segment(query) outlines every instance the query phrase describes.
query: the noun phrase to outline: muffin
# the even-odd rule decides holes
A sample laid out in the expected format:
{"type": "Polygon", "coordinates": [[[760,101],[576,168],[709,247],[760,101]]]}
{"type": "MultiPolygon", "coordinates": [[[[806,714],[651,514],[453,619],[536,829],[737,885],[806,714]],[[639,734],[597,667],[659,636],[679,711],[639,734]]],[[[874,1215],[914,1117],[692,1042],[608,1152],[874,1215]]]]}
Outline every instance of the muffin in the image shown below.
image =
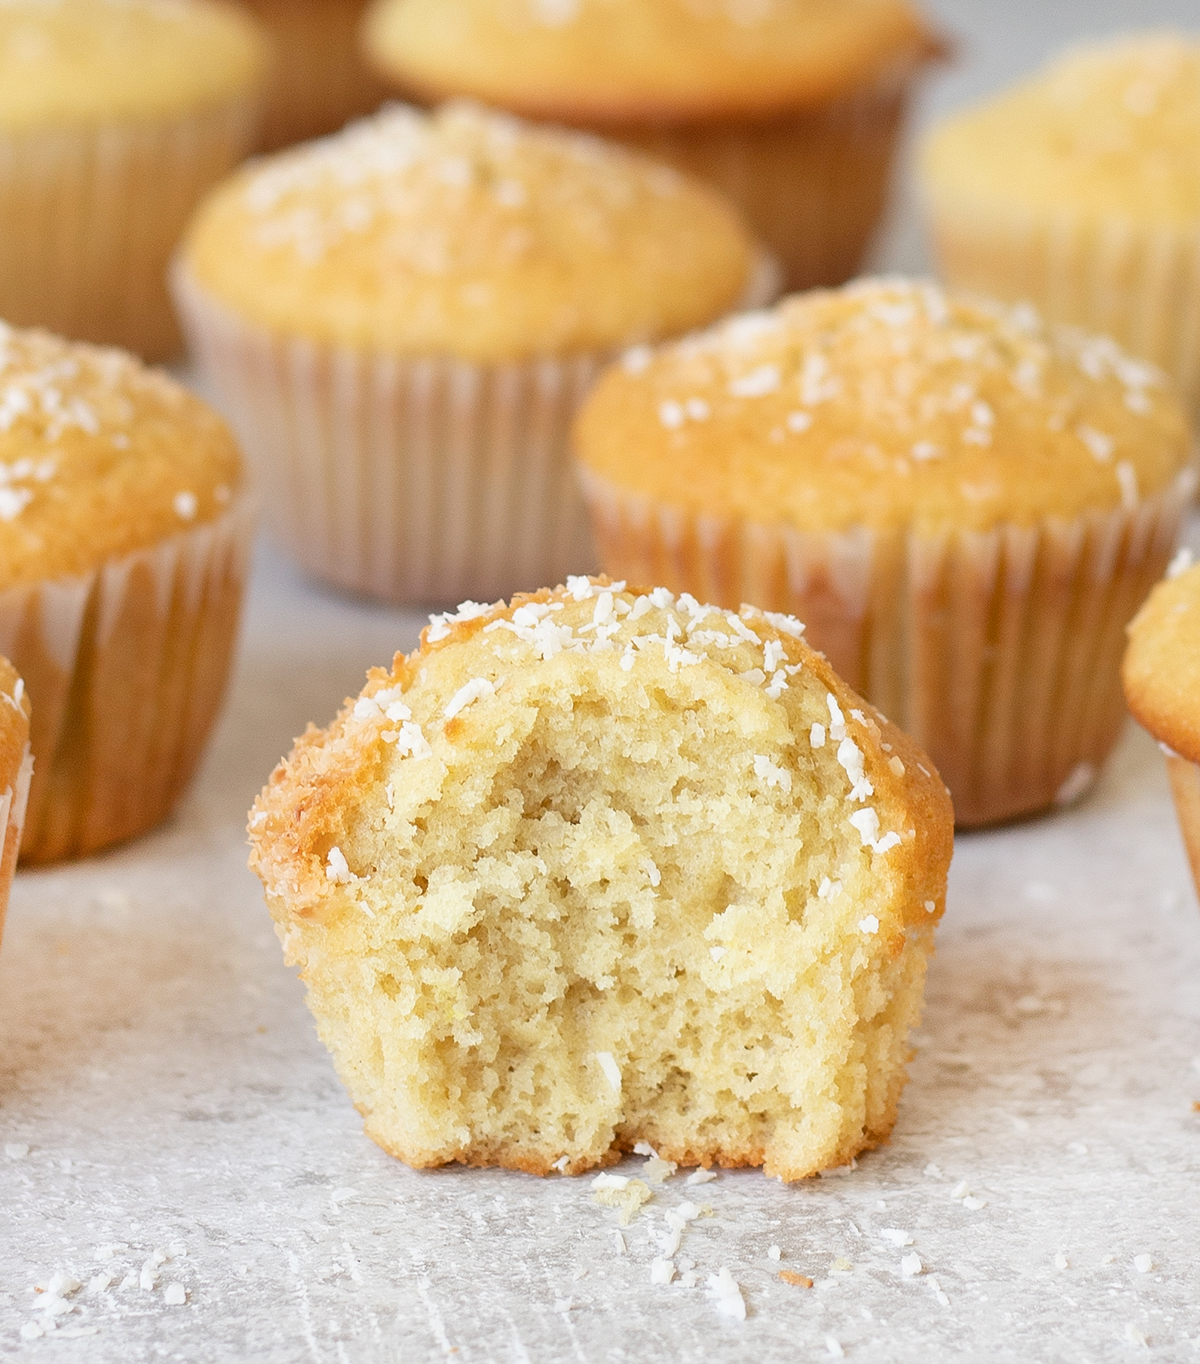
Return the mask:
{"type": "Polygon", "coordinates": [[[1182,551],[1167,580],[1156,587],[1129,627],[1129,645],[1123,664],[1124,688],[1129,707],[1139,722],[1158,740],[1165,754],[1176,806],[1197,887],[1200,894],[1200,566],[1192,566],[1190,555],[1182,551]]]}
{"type": "Polygon", "coordinates": [[[82,855],[141,832],[167,816],[195,767],[224,688],[237,623],[251,530],[237,448],[222,420],[179,385],[120,353],[2,327],[0,341],[0,650],[18,668],[33,704],[31,743],[36,762],[22,845],[23,861],[37,862],[82,855]]]}
{"type": "Polygon", "coordinates": [[[944,121],[928,138],[921,157],[921,171],[942,271],[949,282],[1009,300],[1031,299],[1049,318],[1111,335],[1133,353],[1169,371],[1194,407],[1200,400],[1200,40],[1167,33],[1135,36],[1075,51],[1023,85],[944,121]]]}
{"type": "Polygon", "coordinates": [[[757,1165],[787,1181],[813,1174],[886,1139],[894,1123],[952,850],[952,815],[946,790],[921,751],[855,695],[802,639],[800,622],[746,608],[736,613],[602,579],[572,578],[566,586],[434,618],[417,651],[369,674],[366,687],[324,732],[309,728],[251,812],[252,857],[290,962],[300,965],[318,1028],[373,1140],[411,1165],[498,1165],[539,1174],[582,1172],[648,1140],[664,1159],[686,1164],[757,1165]]]}
{"type": "Polygon", "coordinates": [[[986,824],[1035,811],[1083,791],[1116,738],[1123,716],[1118,673],[1125,625],[1169,560],[1192,484],[1187,417],[1160,373],[1102,338],[1044,326],[1028,306],[1014,309],[903,280],[873,280],[799,297],[659,350],[635,352],[601,378],[577,425],[576,442],[604,569],[635,581],[658,581],[727,606],[744,600],[799,616],[837,671],[929,751],[951,789],[960,825],[986,824]]]}
{"type": "Polygon", "coordinates": [[[149,358],[165,358],[179,349],[180,337],[166,290],[165,271],[174,246],[201,195],[239,161],[251,144],[257,95],[264,71],[264,48],[252,21],[226,7],[195,0],[6,0],[0,7],[0,314],[12,324],[44,326],[74,338],[124,346],[149,358]]]}
{"type": "Polygon", "coordinates": [[[339,130],[346,122],[370,113],[385,99],[387,88],[364,61],[359,51],[358,30],[367,0],[239,0],[263,26],[273,41],[274,59],[259,140],[260,147],[271,150],[339,130]]]}
{"type": "Polygon", "coordinates": [[[309,572],[336,585],[387,600],[456,601],[554,581],[593,559],[566,446],[570,420],[603,361],[630,342],[680,334],[729,312],[754,282],[756,249],[737,215],[709,190],[637,156],[579,135],[533,127],[459,103],[430,115],[395,107],[336,136],[251,165],[209,198],[188,234],[176,274],[177,294],[195,353],[239,432],[257,470],[272,531],[309,572]]]}
{"type": "Polygon", "coordinates": [[[899,126],[916,78],[938,46],[927,24],[905,0],[761,0],[698,4],[688,0],[375,0],[364,29],[365,48],[377,67],[411,94],[435,100],[451,96],[474,97],[529,117],[569,123],[618,139],[714,184],[741,208],[757,235],[782,260],[790,288],[839,283],[857,272],[883,208],[899,126]]]}
{"type": "Polygon", "coordinates": [[[0,938],[2,938],[9,896],[16,867],[32,772],[29,737],[30,727],[30,702],[24,683],[7,659],[0,658],[0,938]]]}

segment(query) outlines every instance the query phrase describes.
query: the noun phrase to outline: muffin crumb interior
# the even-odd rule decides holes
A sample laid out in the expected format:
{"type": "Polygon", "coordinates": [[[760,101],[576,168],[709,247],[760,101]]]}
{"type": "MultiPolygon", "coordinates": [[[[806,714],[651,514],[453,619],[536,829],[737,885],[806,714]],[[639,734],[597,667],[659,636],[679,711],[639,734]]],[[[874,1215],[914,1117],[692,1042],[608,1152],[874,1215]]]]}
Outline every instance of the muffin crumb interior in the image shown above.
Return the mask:
{"type": "Polygon", "coordinates": [[[691,598],[574,578],[567,588],[500,609],[473,604],[430,625],[422,652],[372,681],[326,736],[312,734],[264,795],[251,822],[256,861],[291,959],[301,963],[320,1029],[377,1142],[416,1165],[453,1161],[579,1172],[645,1140],[677,1163],[766,1164],[767,1171],[794,1179],[849,1158],[890,1128],[948,861],[949,801],[905,739],[886,735],[908,760],[903,779],[888,765],[883,721],[837,683],[790,618],[704,607],[691,598]],[[946,839],[916,865],[920,801],[943,812],[946,839]],[[337,799],[333,787],[352,768],[354,799],[337,799]],[[296,815],[297,784],[311,793],[296,815]]]}

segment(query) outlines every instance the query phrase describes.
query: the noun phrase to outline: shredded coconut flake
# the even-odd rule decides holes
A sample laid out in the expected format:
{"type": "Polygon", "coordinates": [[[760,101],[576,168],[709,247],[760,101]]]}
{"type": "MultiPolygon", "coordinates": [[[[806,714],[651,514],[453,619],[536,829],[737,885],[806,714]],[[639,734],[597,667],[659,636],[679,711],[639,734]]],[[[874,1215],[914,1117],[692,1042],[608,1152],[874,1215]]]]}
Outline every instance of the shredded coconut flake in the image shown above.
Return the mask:
{"type": "Polygon", "coordinates": [[[495,696],[497,688],[492,682],[484,678],[474,678],[457,691],[445,708],[444,719],[448,722],[477,700],[495,696]]]}
{"type": "Polygon", "coordinates": [[[755,755],[753,762],[753,769],[756,777],[769,788],[779,788],[786,792],[791,792],[792,778],[790,773],[785,769],[775,764],[766,755],[755,755]]]}
{"type": "Polygon", "coordinates": [[[728,390],[731,396],[738,398],[753,398],[766,396],[779,390],[781,382],[781,375],[778,366],[771,364],[766,364],[734,379],[729,383],[728,390]]]}
{"type": "Polygon", "coordinates": [[[346,859],[341,849],[335,845],[330,850],[327,856],[326,877],[329,881],[339,884],[349,884],[358,879],[350,870],[346,859]]]}
{"type": "Polygon", "coordinates": [[[859,832],[863,846],[870,846],[875,853],[884,854],[900,844],[901,840],[898,834],[890,832],[880,837],[880,826],[877,812],[870,806],[851,814],[848,822],[859,832]]]}
{"type": "Polygon", "coordinates": [[[15,520],[32,501],[34,494],[28,489],[14,489],[0,486],[0,520],[7,521],[15,520]]]}
{"type": "Polygon", "coordinates": [[[740,1288],[727,1267],[722,1267],[717,1275],[708,1275],[707,1288],[709,1296],[715,1300],[717,1310],[720,1315],[743,1321],[746,1319],[746,1305],[740,1288]]]}
{"type": "Polygon", "coordinates": [[[620,1094],[622,1086],[622,1078],[620,1069],[612,1053],[607,1051],[596,1053],[596,1059],[613,1090],[620,1094]]]}

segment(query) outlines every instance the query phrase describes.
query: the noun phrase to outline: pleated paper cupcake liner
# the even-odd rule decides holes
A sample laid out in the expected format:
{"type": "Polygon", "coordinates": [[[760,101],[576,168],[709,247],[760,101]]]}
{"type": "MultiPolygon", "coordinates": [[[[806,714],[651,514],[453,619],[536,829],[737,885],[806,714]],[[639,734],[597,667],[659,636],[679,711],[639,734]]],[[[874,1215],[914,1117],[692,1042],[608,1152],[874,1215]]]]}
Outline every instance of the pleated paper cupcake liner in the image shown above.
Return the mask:
{"type": "MultiPolygon", "coordinates": [[[[270,530],[309,573],[346,590],[392,602],[452,603],[468,598],[491,601],[593,570],[597,560],[568,451],[572,420],[609,355],[589,354],[497,364],[479,364],[445,358],[407,359],[277,335],[248,323],[206,295],[182,269],[175,270],[175,292],[192,347],[254,468],[270,530]]],[[[778,280],[767,262],[754,283],[754,302],[760,305],[774,296],[778,280]]]]}
{"type": "Polygon", "coordinates": [[[1048,320],[1111,336],[1132,354],[1157,364],[1171,376],[1194,410],[1200,409],[1200,225],[1189,229],[1156,228],[1118,220],[1093,224],[1066,214],[1051,218],[938,202],[931,207],[936,251],[944,279],[952,286],[966,288],[1011,301],[1032,301],[1048,320]]]}
{"type": "Polygon", "coordinates": [[[33,708],[31,743],[35,764],[21,848],[22,862],[40,863],[87,854],[147,830],[167,817],[193,774],[224,692],[236,635],[254,525],[252,510],[243,500],[216,522],[197,526],[156,545],[113,560],[85,576],[9,588],[0,593],[0,648],[24,678],[33,708]]]}
{"type": "Polygon", "coordinates": [[[258,143],[261,150],[270,151],[336,131],[350,120],[369,114],[388,98],[388,88],[369,68],[361,53],[358,32],[369,0],[242,0],[243,5],[264,25],[273,41],[275,52],[258,143]]]}
{"type": "Polygon", "coordinates": [[[20,764],[0,795],[0,828],[3,832],[0,842],[0,939],[2,939],[9,898],[17,864],[33,769],[33,764],[30,745],[26,743],[20,764]]]}
{"type": "Polygon", "coordinates": [[[169,358],[180,350],[181,338],[167,291],[166,272],[172,251],[202,194],[242,159],[253,143],[257,109],[255,101],[244,99],[177,119],[76,129],[66,128],[0,134],[0,316],[13,325],[44,327],[73,339],[123,346],[149,359],[169,358]]]}
{"type": "Polygon", "coordinates": [[[1168,772],[1177,813],[1198,896],[1200,896],[1200,766],[1168,750],[1166,754],[1168,772]]]}
{"type": "Polygon", "coordinates": [[[882,79],[820,108],[783,118],[675,126],[615,126],[597,130],[715,186],[741,210],[755,234],[782,262],[788,291],[841,284],[858,273],[885,208],[894,153],[918,69],[908,64],[882,79]]]}
{"type": "Polygon", "coordinates": [[[952,792],[959,826],[991,824],[1069,801],[1086,791],[1118,736],[1125,713],[1119,678],[1125,627],[1170,560],[1196,480],[1190,469],[1166,490],[1135,507],[1035,525],[925,537],[905,531],[814,533],[689,513],[615,488],[585,471],[582,477],[602,566],[615,578],[658,584],[733,608],[744,602],[795,615],[806,622],[809,642],[826,653],[837,672],[926,748],[952,792]]]}

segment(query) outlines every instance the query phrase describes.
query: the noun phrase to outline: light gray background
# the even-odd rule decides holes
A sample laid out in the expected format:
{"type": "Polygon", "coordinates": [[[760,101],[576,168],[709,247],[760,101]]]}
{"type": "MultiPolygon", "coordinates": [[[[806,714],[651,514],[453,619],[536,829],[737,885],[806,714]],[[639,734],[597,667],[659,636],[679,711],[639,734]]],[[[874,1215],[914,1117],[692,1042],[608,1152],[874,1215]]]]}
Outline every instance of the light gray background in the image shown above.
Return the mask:
{"type": "MultiPolygon", "coordinates": [[[[1095,794],[1079,809],[1018,828],[960,839],[917,1057],[893,1142],[849,1173],[787,1189],[751,1171],[697,1188],[669,1182],[616,1249],[615,1214],[591,1203],[589,1181],[454,1170],[414,1174],[367,1142],[318,1042],[245,863],[243,816],[257,788],[308,719],[326,720],[368,667],[415,643],[418,617],[342,601],[307,584],[268,549],[260,554],[234,691],[201,778],[174,823],[139,844],[85,864],[19,876],[0,962],[0,1359],[358,1364],[745,1361],[757,1364],[838,1357],[867,1361],[1087,1361],[1200,1358],[1200,1114],[1200,926],[1157,751],[1131,730],[1095,794]],[[714,1215],[690,1226],[681,1251],[702,1275],[698,1288],[651,1286],[649,1266],[665,1212],[690,1197],[711,1203],[714,1215]],[[62,1270],[86,1282],[101,1270],[118,1275],[108,1292],[80,1292],[52,1336],[23,1341],[20,1327],[40,1319],[34,1289],[62,1270]],[[742,1284],[750,1313],[743,1324],[720,1318],[702,1283],[723,1266],[742,1284]],[[768,1246],[818,1282],[811,1291],[778,1283],[768,1246]],[[118,1286],[158,1249],[169,1255],[153,1288],[118,1286]],[[925,1272],[906,1277],[899,1262],[915,1251],[925,1272]],[[170,1283],[187,1289],[186,1305],[166,1305],[170,1283]],[[982,1206],[951,1197],[962,1180],[982,1206]],[[914,1244],[900,1248],[881,1231],[907,1232],[914,1244]]],[[[960,62],[930,85],[923,118],[1012,79],[1066,40],[1138,24],[1200,21],[1198,0],[942,0],[933,7],[963,42],[960,62]]],[[[922,268],[924,246],[906,194],[877,258],[884,268],[922,268]]]]}

